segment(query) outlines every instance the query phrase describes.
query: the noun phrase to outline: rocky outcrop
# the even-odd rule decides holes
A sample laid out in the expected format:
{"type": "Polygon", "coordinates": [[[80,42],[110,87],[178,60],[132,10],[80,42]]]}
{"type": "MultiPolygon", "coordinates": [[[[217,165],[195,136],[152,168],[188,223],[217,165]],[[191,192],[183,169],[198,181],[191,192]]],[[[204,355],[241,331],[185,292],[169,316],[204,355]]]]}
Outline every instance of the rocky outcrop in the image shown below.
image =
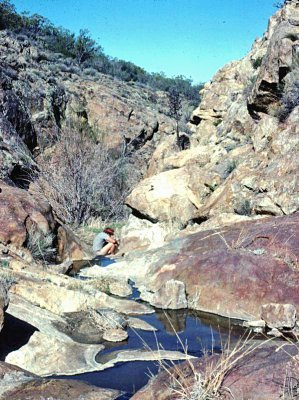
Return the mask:
{"type": "Polygon", "coordinates": [[[262,320],[264,320],[266,325],[270,328],[282,329],[284,328],[291,329],[295,326],[297,318],[296,312],[296,308],[291,304],[281,304],[269,303],[271,304],[266,304],[262,306],[261,311],[261,316],[262,320]]]}
{"type": "Polygon", "coordinates": [[[133,315],[134,314],[146,314],[151,313],[154,311],[144,304],[140,304],[130,300],[115,298],[103,292],[94,289],[92,293],[85,292],[72,287],[71,281],[69,284],[69,288],[51,284],[35,279],[37,280],[24,280],[19,282],[11,288],[11,293],[19,296],[33,304],[45,309],[55,314],[60,315],[67,313],[86,311],[89,309],[98,309],[109,308],[121,313],[133,315]]]}
{"type": "Polygon", "coordinates": [[[62,261],[66,259],[83,259],[91,256],[88,251],[78,240],[69,228],[60,225],[55,219],[52,209],[50,205],[41,194],[34,191],[29,191],[8,185],[4,181],[0,181],[0,242],[12,256],[20,256],[26,260],[32,260],[30,251],[34,251],[34,247],[40,242],[40,252],[37,256],[42,259],[44,255],[42,249],[43,243],[47,240],[47,247],[44,251],[52,250],[52,259],[56,256],[62,261]]]}
{"type": "Polygon", "coordinates": [[[49,204],[39,196],[34,194],[29,193],[25,190],[10,186],[1,181],[0,186],[0,240],[4,245],[12,244],[16,247],[22,247],[27,239],[29,230],[32,229],[39,231],[46,236],[56,228],[56,223],[49,204]]]}
{"type": "Polygon", "coordinates": [[[226,366],[228,367],[219,386],[218,391],[213,380],[218,372],[219,376],[224,371],[220,366],[222,359],[222,367],[224,363],[222,357],[217,355],[201,360],[191,361],[163,372],[151,380],[149,384],[135,394],[131,400],[145,400],[149,399],[170,400],[181,398],[179,393],[183,392],[186,398],[195,398],[206,391],[214,398],[216,389],[218,399],[236,399],[249,398],[253,400],[276,400],[295,391],[299,376],[298,365],[298,348],[294,345],[281,347],[265,345],[257,348],[253,351],[241,354],[237,352],[226,366]],[[235,361],[237,357],[241,357],[239,361],[235,361]]]}
{"type": "MultiPolygon", "coordinates": [[[[251,218],[259,216],[276,216],[293,214],[299,210],[298,193],[298,125],[299,113],[297,87],[299,69],[297,61],[299,30],[298,1],[289,1],[271,18],[266,32],[262,39],[256,40],[250,52],[244,59],[230,63],[217,72],[213,79],[205,85],[201,93],[202,100],[199,106],[192,114],[190,128],[193,133],[191,137],[191,149],[179,152],[175,151],[167,141],[161,142],[155,150],[148,169],[148,177],[137,186],[127,200],[136,217],[146,219],[154,224],[177,220],[177,231],[193,223],[212,226],[215,221],[220,222],[222,215],[246,216],[251,218]]],[[[224,220],[220,226],[227,225],[224,220]]],[[[139,234],[135,231],[135,238],[139,234]]]]}
{"type": "Polygon", "coordinates": [[[298,311],[299,305],[299,293],[296,286],[299,282],[298,265],[298,242],[299,234],[298,229],[299,213],[288,216],[262,219],[255,221],[240,222],[221,229],[201,231],[175,240],[162,247],[149,251],[133,255],[120,263],[106,267],[100,274],[129,278],[133,280],[138,287],[142,287],[142,296],[159,307],[167,308],[166,303],[171,304],[173,308],[180,308],[176,301],[179,297],[177,292],[166,291],[166,285],[173,280],[184,283],[188,303],[188,307],[237,319],[250,320],[261,318],[261,306],[269,303],[292,304],[298,311]],[[159,297],[161,293],[166,293],[164,305],[159,297]]]}

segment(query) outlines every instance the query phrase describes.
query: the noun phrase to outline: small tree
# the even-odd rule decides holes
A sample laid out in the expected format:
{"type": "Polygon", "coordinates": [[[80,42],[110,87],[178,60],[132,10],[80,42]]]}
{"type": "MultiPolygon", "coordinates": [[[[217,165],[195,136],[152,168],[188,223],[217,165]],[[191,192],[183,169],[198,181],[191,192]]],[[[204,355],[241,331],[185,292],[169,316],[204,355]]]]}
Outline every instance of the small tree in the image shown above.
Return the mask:
{"type": "Polygon", "coordinates": [[[181,149],[179,137],[179,123],[182,116],[182,97],[179,91],[175,88],[171,88],[167,94],[168,98],[169,112],[170,116],[174,118],[176,122],[176,132],[177,146],[181,149]]]}
{"type": "Polygon", "coordinates": [[[0,30],[7,29],[13,29],[21,27],[21,18],[17,13],[14,5],[8,0],[0,0],[0,30]]]}
{"type": "Polygon", "coordinates": [[[77,38],[75,44],[75,56],[78,63],[80,65],[85,61],[94,58],[102,52],[102,47],[100,46],[91,38],[88,30],[84,29],[85,30],[80,30],[79,36],[77,38]]]}

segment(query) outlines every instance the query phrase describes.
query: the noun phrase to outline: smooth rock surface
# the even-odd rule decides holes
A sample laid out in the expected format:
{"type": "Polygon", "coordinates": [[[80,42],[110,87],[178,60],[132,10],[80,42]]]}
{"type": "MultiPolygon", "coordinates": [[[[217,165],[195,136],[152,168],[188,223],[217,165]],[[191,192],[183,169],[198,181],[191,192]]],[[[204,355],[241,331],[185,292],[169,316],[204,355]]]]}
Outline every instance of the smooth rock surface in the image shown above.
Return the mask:
{"type": "Polygon", "coordinates": [[[153,293],[147,291],[143,291],[141,287],[140,297],[141,299],[148,302],[152,305],[157,308],[166,309],[180,309],[187,308],[188,305],[185,290],[185,285],[183,282],[172,279],[165,282],[157,292],[153,293]]]}
{"type": "Polygon", "coordinates": [[[41,376],[62,375],[73,375],[88,372],[105,370],[114,366],[120,362],[136,361],[173,360],[185,360],[193,357],[177,351],[157,350],[158,351],[137,350],[127,350],[112,352],[101,356],[100,352],[104,347],[100,345],[86,345],[73,342],[66,342],[46,335],[36,331],[31,337],[28,343],[19,349],[11,353],[7,356],[5,361],[26,369],[32,373],[37,373],[41,376]]]}
{"type": "Polygon", "coordinates": [[[21,400],[28,399],[32,400],[49,399],[70,400],[68,399],[79,400],[85,399],[88,400],[114,400],[119,396],[119,392],[115,390],[105,389],[99,388],[79,381],[71,380],[52,380],[43,379],[22,369],[7,363],[1,362],[0,365],[0,400],[21,400]]]}
{"type": "Polygon", "coordinates": [[[292,329],[295,326],[297,318],[296,313],[296,308],[291,304],[279,304],[271,303],[262,305],[261,310],[261,317],[269,328],[275,328],[279,329],[288,328],[292,329]]]}

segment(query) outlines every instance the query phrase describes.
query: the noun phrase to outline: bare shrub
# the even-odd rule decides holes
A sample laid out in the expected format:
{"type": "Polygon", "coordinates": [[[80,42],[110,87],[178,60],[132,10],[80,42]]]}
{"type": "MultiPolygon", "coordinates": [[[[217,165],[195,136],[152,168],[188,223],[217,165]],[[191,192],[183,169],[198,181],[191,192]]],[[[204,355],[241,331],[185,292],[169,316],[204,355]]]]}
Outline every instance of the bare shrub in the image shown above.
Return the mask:
{"type": "Polygon", "coordinates": [[[28,231],[28,235],[26,243],[28,249],[35,260],[45,261],[46,262],[50,262],[54,260],[56,255],[56,250],[53,245],[54,237],[53,233],[44,234],[39,230],[32,226],[28,231]]]}
{"type": "Polygon", "coordinates": [[[79,225],[86,222],[92,217],[99,217],[104,220],[111,219],[123,219],[126,212],[123,205],[124,199],[127,195],[135,175],[134,169],[131,167],[130,160],[116,151],[109,150],[105,145],[96,141],[96,135],[90,130],[70,124],[58,133],[56,144],[51,148],[44,152],[39,162],[40,172],[36,184],[39,190],[44,194],[56,213],[64,222],[79,225]]]}

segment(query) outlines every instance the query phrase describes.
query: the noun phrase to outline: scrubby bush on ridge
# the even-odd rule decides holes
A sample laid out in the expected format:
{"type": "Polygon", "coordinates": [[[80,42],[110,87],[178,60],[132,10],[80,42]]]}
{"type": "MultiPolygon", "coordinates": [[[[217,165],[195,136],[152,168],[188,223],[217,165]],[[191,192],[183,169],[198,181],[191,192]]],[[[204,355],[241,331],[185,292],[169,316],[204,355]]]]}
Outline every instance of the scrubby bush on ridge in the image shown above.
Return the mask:
{"type": "Polygon", "coordinates": [[[31,41],[36,41],[42,46],[52,52],[62,54],[65,58],[70,58],[76,63],[84,68],[93,68],[101,73],[110,75],[126,82],[134,82],[148,86],[154,89],[168,92],[173,86],[190,101],[192,105],[197,106],[200,99],[199,94],[202,84],[192,85],[192,79],[179,75],[171,78],[166,76],[163,72],[157,73],[150,73],[131,62],[111,57],[105,54],[102,47],[93,40],[87,30],[81,30],[78,36],[63,27],[56,27],[46,18],[37,14],[31,15],[27,13],[18,14],[13,4],[8,0],[0,0],[0,30],[7,29],[15,32],[23,37],[27,36],[31,41]]]}

